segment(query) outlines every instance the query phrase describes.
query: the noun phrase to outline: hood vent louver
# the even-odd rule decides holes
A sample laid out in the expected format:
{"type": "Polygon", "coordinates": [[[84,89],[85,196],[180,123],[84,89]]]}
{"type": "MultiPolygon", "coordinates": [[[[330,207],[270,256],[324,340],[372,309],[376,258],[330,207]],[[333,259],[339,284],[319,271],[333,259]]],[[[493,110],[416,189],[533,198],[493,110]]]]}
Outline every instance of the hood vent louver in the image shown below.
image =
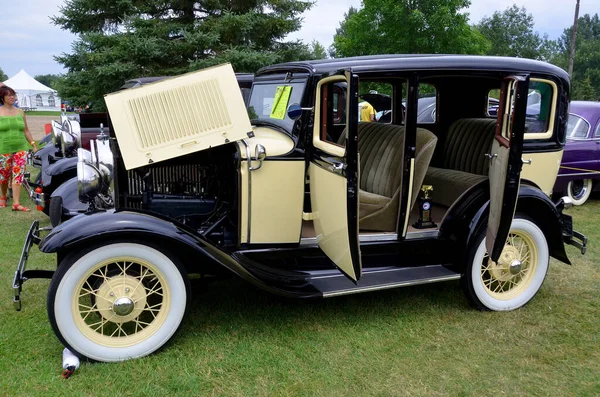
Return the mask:
{"type": "Polygon", "coordinates": [[[245,138],[251,129],[250,123],[236,78],[231,65],[226,64],[132,89],[104,96],[119,144],[126,168],[129,169],[180,156],[245,138]]]}

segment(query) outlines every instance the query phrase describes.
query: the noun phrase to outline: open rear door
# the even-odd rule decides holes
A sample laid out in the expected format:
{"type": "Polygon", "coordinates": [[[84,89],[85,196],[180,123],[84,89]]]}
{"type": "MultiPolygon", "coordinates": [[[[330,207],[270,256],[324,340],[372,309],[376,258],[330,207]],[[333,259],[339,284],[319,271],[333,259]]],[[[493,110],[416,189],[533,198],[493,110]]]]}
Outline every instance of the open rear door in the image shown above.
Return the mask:
{"type": "Polygon", "coordinates": [[[317,88],[313,137],[313,148],[308,169],[311,202],[314,226],[319,246],[331,261],[352,281],[357,282],[361,276],[361,262],[358,231],[358,218],[359,164],[357,146],[358,102],[358,77],[348,72],[322,79],[317,88]],[[331,140],[328,128],[332,126],[333,113],[340,114],[342,104],[339,95],[334,101],[334,85],[342,85],[347,87],[345,100],[346,128],[346,143],[345,147],[331,140]]]}
{"type": "Polygon", "coordinates": [[[522,150],[525,127],[526,111],[529,82],[529,75],[520,75],[505,78],[502,85],[495,135],[491,150],[488,155],[490,163],[489,171],[490,193],[490,202],[488,226],[486,236],[486,247],[491,259],[496,263],[502,251],[509,233],[516,206],[520,180],[520,173],[522,166],[522,150]]]}

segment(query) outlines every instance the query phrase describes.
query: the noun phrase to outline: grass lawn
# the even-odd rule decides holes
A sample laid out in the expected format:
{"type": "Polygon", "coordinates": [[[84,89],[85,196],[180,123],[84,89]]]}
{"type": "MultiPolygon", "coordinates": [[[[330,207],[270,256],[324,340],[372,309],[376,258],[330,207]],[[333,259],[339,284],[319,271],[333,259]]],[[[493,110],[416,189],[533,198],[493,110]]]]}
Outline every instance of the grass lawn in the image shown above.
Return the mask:
{"type": "MultiPolygon", "coordinates": [[[[181,331],[164,350],[145,358],[117,364],[84,363],[70,380],[61,379],[61,345],[53,333],[46,314],[47,280],[28,280],[23,289],[23,311],[15,312],[12,305],[12,278],[26,232],[34,219],[40,219],[43,226],[49,224],[47,217],[40,212],[16,213],[7,208],[0,210],[3,233],[0,238],[0,298],[0,395],[116,395],[125,395],[330,396],[402,395],[409,396],[463,395],[468,396],[600,396],[600,245],[600,200],[595,199],[584,206],[568,210],[574,217],[575,228],[591,238],[588,253],[585,257],[572,247],[567,248],[573,267],[552,260],[546,281],[537,296],[521,310],[505,313],[478,312],[469,306],[457,282],[413,287],[321,300],[288,300],[264,293],[237,279],[193,286],[192,305],[181,331]]],[[[30,267],[55,268],[55,256],[42,254],[34,247],[29,259],[30,267]]]]}

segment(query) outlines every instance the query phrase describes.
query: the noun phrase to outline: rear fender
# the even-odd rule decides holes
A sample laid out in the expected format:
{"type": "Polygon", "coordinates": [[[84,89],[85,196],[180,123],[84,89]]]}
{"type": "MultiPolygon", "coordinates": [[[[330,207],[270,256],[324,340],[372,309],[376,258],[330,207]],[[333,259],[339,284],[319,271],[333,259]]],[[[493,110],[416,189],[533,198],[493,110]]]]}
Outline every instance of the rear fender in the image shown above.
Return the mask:
{"type": "Polygon", "coordinates": [[[76,174],[78,158],[76,157],[72,157],[68,158],[64,158],[57,161],[52,164],[49,164],[47,168],[44,171],[45,175],[54,176],[58,175],[63,174],[70,171],[76,174]]]}
{"type": "MultiPolygon", "coordinates": [[[[489,209],[489,181],[484,181],[474,186],[459,198],[448,211],[440,227],[440,237],[466,243],[459,245],[463,251],[462,255],[466,255],[466,250],[487,226],[487,221],[489,209]]],[[[560,214],[553,202],[538,188],[526,181],[522,181],[517,202],[516,212],[526,214],[543,232],[548,243],[551,256],[567,264],[571,264],[566,254],[562,233],[563,227],[560,214]]]]}

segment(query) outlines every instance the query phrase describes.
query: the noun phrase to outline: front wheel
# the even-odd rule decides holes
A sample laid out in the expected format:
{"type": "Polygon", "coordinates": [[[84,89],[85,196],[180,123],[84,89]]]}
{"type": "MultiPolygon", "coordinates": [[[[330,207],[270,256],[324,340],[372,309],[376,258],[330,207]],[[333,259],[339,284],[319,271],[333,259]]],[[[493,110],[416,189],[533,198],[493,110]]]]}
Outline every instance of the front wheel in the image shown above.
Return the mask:
{"type": "Polygon", "coordinates": [[[593,184],[593,179],[584,179],[582,180],[575,180],[568,183],[567,190],[568,197],[572,199],[574,205],[581,205],[585,203],[591,195],[593,184]]]}
{"type": "Polygon", "coordinates": [[[538,226],[528,219],[520,218],[514,218],[508,237],[497,264],[489,258],[485,245],[485,228],[481,233],[469,253],[469,261],[462,282],[466,296],[475,307],[482,310],[503,311],[513,310],[522,307],[534,297],[543,283],[549,266],[549,250],[545,236],[538,226]]]}
{"type": "Polygon", "coordinates": [[[182,266],[163,252],[143,244],[133,243],[115,243],[107,245],[99,245],[88,250],[69,254],[60,264],[51,282],[48,293],[47,310],[53,330],[64,345],[77,355],[98,361],[119,361],[148,355],[163,346],[175,333],[182,322],[189,298],[189,283],[182,266]]]}

